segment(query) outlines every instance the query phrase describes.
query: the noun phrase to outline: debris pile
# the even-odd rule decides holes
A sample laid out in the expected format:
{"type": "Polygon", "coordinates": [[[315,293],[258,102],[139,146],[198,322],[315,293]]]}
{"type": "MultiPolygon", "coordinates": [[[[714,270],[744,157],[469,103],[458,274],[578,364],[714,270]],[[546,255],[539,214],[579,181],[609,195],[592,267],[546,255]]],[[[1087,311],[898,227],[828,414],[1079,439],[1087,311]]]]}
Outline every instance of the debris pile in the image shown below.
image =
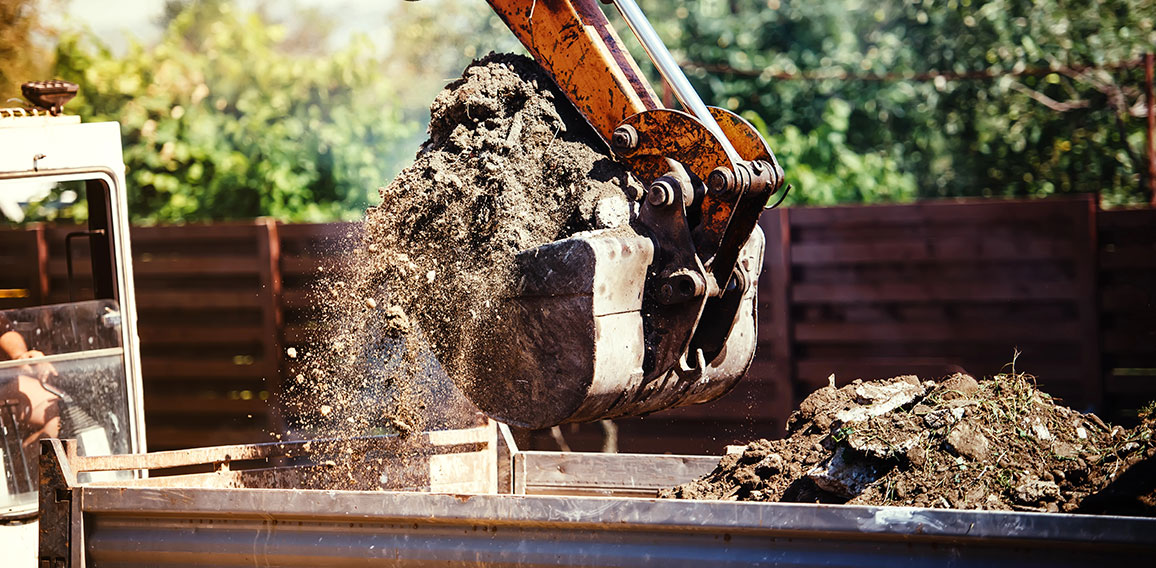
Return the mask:
{"type": "Polygon", "coordinates": [[[672,498],[910,506],[938,508],[1156,515],[1156,444],[1151,440],[1156,421],[1151,416],[1134,430],[1108,425],[1093,414],[1083,414],[1056,403],[1052,397],[1037,388],[1031,376],[1012,373],[981,381],[959,373],[940,382],[921,381],[912,375],[873,381],[856,381],[841,388],[823,387],[806,398],[788,422],[789,437],[779,440],[759,440],[723,458],[715,470],[703,478],[660,493],[660,497],[672,498]]]}

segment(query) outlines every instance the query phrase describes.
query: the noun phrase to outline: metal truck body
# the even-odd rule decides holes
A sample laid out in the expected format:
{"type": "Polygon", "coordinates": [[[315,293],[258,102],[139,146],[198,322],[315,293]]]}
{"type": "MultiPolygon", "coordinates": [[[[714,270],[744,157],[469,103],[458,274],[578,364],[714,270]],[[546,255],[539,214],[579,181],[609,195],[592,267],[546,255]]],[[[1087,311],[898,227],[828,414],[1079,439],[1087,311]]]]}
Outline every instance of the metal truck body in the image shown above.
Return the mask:
{"type": "MultiPolygon", "coordinates": [[[[1156,554],[1156,519],[1078,515],[855,506],[672,500],[654,499],[655,489],[684,482],[710,471],[719,459],[707,456],[519,452],[506,438],[478,429],[422,434],[441,437],[441,445],[412,445],[410,457],[382,464],[367,458],[357,470],[390,475],[398,466],[429,475],[393,490],[298,489],[340,446],[307,450],[304,442],[214,448],[106,458],[77,458],[58,440],[44,441],[40,566],[445,566],[747,566],[1070,566],[1134,564],[1156,554]],[[195,463],[214,464],[213,473],[115,482],[76,483],[71,476],[88,469],[137,469],[195,463]],[[237,471],[228,464],[236,459],[304,460],[298,464],[237,471]],[[457,491],[473,477],[475,491],[457,491]],[[438,468],[415,464],[432,464],[435,454],[443,459],[438,468]]],[[[373,446],[389,454],[400,447],[397,438],[359,440],[356,455],[374,456],[373,446]]]]}

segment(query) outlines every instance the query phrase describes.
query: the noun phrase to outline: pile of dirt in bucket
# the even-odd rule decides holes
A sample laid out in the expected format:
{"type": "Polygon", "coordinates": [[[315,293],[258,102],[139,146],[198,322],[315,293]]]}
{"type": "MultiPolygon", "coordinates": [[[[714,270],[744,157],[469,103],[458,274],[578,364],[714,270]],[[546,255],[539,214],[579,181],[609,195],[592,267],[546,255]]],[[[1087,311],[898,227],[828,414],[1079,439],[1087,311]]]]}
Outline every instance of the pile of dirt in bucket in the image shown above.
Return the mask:
{"type": "Polygon", "coordinates": [[[369,209],[357,235],[349,235],[350,246],[318,280],[315,295],[320,324],[310,338],[293,347],[300,368],[291,401],[304,429],[314,435],[339,437],[359,433],[401,433],[450,427],[477,419],[477,412],[453,386],[453,382],[483,380],[472,364],[485,360],[492,330],[500,324],[499,300],[511,293],[515,253],[583,231],[605,229],[628,231],[642,187],[610,154],[604,142],[574,109],[539,64],[517,55],[491,54],[472,64],[432,102],[429,135],[413,162],[380,192],[382,203],[369,209]]]}
{"type": "Polygon", "coordinates": [[[959,373],[942,381],[921,381],[912,375],[873,381],[856,381],[841,388],[823,387],[806,398],[788,422],[789,437],[779,440],[759,440],[724,457],[714,471],[700,479],[660,493],[660,497],[669,498],[907,506],[938,508],[1156,515],[1156,444],[1151,440],[1156,421],[1151,416],[1133,430],[1107,424],[1094,415],[1070,410],[1037,388],[1032,376],[1011,373],[980,381],[959,373]]]}

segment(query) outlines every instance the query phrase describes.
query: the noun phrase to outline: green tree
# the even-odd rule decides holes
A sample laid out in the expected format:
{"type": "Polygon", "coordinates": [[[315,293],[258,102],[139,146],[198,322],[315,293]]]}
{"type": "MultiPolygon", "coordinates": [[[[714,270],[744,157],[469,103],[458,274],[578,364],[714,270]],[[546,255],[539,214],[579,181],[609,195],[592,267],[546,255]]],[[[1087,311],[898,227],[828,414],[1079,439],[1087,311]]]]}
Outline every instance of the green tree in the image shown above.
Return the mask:
{"type": "Polygon", "coordinates": [[[122,126],[130,195],[130,214],[136,222],[165,222],[270,216],[289,221],[318,221],[359,217],[381,186],[409,159],[414,123],[403,119],[395,103],[396,83],[381,75],[382,62],[366,38],[355,40],[347,47],[320,58],[283,45],[289,32],[253,13],[242,13],[229,1],[190,2],[173,11],[165,35],[156,46],[132,45],[125,56],[117,57],[86,33],[71,33],[62,38],[57,49],[58,75],[81,84],[81,94],[69,108],[91,120],[118,120],[122,126]]]}
{"type": "Polygon", "coordinates": [[[41,17],[42,10],[56,5],[55,1],[29,0],[5,0],[0,3],[0,107],[11,106],[3,101],[20,96],[19,86],[24,82],[45,79],[44,75],[50,67],[51,52],[50,41],[56,31],[46,25],[41,17]]]}
{"type": "MultiPolygon", "coordinates": [[[[1141,72],[1129,64],[1156,43],[1153,27],[1154,0],[1112,0],[1106,3],[1077,3],[1061,0],[889,0],[869,4],[848,0],[801,2],[786,0],[701,0],[684,2],[672,10],[667,2],[644,1],[652,20],[706,98],[766,120],[766,132],[786,161],[807,148],[796,148],[783,135],[792,127],[806,134],[825,127],[831,100],[845,101],[850,107],[844,147],[831,150],[890,162],[905,176],[913,176],[919,196],[1033,196],[1075,192],[1100,192],[1107,203],[1132,203],[1145,199],[1139,185],[1141,125],[1134,116],[1141,72]]],[[[854,196],[857,192],[810,187],[800,181],[797,192],[854,196]]]]}

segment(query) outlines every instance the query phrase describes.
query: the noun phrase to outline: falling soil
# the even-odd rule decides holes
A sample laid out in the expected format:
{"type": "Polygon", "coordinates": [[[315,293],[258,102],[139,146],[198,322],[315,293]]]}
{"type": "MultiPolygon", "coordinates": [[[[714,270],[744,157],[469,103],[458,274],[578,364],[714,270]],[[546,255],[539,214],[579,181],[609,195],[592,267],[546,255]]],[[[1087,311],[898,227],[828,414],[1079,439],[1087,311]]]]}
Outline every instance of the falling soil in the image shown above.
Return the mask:
{"type": "Polygon", "coordinates": [[[1156,516],[1156,445],[1151,438],[1156,422],[1151,416],[1133,430],[1106,424],[1093,414],[1081,414],[1057,403],[1025,374],[1004,374],[981,382],[960,373],[938,383],[908,376],[872,381],[857,381],[838,389],[832,386],[821,388],[806,398],[788,422],[789,437],[779,440],[759,440],[724,457],[713,472],[695,481],[659,493],[668,498],[909,506],[939,508],[1122,514],[1156,516]]]}
{"type": "Polygon", "coordinates": [[[480,367],[487,361],[494,329],[501,324],[498,302],[511,291],[515,253],[593,228],[629,230],[633,200],[641,195],[641,185],[610,157],[603,141],[572,107],[541,68],[527,57],[492,54],[472,64],[432,102],[429,135],[413,163],[380,191],[382,203],[368,210],[359,234],[348,235],[349,250],[336,259],[315,285],[319,326],[287,355],[299,361],[289,400],[303,435],[335,438],[361,434],[397,434],[403,437],[425,430],[461,427],[477,424],[480,415],[455,387],[454,382],[486,380],[480,367]]]}
{"type": "Polygon", "coordinates": [[[366,236],[373,270],[386,284],[382,301],[400,310],[397,323],[419,329],[456,381],[481,380],[485,346],[493,328],[502,325],[496,304],[512,290],[515,253],[593,228],[629,227],[631,198],[641,194],[641,187],[610,157],[604,143],[574,110],[537,63],[521,56],[492,54],[468,67],[462,78],[446,88],[431,105],[430,136],[413,164],[381,191],[382,204],[366,213],[366,236]]]}

